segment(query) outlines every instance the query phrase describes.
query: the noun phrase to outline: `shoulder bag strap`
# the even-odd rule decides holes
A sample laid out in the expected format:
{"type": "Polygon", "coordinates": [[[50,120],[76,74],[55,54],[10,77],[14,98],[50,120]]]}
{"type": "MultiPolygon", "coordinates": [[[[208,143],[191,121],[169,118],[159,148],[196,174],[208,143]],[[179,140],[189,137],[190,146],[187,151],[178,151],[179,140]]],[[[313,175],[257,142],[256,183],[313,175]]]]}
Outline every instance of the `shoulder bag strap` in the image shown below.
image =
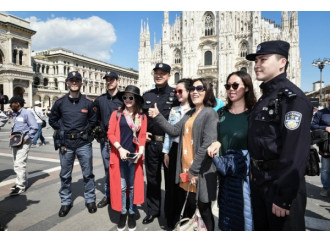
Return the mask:
{"type": "Polygon", "coordinates": [[[37,113],[35,110],[35,106],[33,109],[35,114],[36,114],[41,121],[43,120],[37,113]]]}

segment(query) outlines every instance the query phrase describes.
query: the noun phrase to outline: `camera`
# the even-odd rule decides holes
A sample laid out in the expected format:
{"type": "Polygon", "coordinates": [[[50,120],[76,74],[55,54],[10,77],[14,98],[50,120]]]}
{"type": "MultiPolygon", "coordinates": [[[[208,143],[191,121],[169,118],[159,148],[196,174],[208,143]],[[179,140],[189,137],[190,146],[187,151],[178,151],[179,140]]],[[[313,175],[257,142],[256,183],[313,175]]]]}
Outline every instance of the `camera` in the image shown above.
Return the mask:
{"type": "Polygon", "coordinates": [[[0,95],[0,104],[8,104],[9,99],[7,95],[0,95]]]}
{"type": "Polygon", "coordinates": [[[131,162],[136,163],[137,161],[138,154],[136,153],[131,153],[127,154],[127,160],[131,162]]]}

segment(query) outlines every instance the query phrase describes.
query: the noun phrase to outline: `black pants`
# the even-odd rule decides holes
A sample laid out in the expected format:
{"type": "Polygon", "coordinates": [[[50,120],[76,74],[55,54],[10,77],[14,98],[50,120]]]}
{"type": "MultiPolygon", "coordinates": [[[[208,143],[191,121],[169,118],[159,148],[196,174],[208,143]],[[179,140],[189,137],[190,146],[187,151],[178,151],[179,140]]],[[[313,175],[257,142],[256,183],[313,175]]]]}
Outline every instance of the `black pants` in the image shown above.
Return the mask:
{"type": "Polygon", "coordinates": [[[305,231],[305,218],[304,220],[307,199],[306,198],[306,190],[305,179],[303,176],[300,182],[300,186],[296,197],[293,201],[291,205],[290,212],[289,216],[282,217],[278,217],[272,213],[272,193],[270,182],[261,186],[254,183],[256,182],[251,181],[251,199],[253,211],[254,230],[263,231],[305,231]]]}
{"type": "Polygon", "coordinates": [[[165,216],[167,220],[167,225],[173,229],[176,223],[179,219],[180,212],[180,208],[177,205],[177,201],[179,189],[179,185],[175,183],[177,155],[178,143],[174,142],[173,141],[169,154],[169,165],[167,169],[164,165],[165,181],[165,201],[164,208],[165,216]]]}
{"type": "Polygon", "coordinates": [[[146,203],[147,207],[147,212],[146,210],[147,215],[151,215],[156,216],[160,215],[161,201],[161,169],[163,162],[164,156],[162,152],[163,144],[164,143],[152,141],[146,144],[145,159],[145,163],[147,183],[146,203]]]}
{"type": "MultiPolygon", "coordinates": [[[[211,206],[211,202],[207,203],[204,203],[200,201],[198,201],[198,207],[199,211],[208,231],[214,231],[214,224],[215,226],[214,218],[212,212],[211,206]]],[[[196,193],[190,192],[188,196],[188,197],[185,209],[183,216],[183,218],[190,218],[194,215],[196,208],[196,193]]],[[[180,208],[180,213],[182,209],[184,204],[187,192],[183,189],[180,186],[179,189],[178,204],[180,208]]]]}

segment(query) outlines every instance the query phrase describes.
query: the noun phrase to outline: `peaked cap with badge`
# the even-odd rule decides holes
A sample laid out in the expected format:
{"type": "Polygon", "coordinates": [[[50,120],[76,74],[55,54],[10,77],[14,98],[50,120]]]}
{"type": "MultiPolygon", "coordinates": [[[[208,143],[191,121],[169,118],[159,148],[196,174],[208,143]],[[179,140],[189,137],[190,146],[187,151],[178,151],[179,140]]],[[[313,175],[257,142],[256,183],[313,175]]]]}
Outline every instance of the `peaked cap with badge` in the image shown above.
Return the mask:
{"type": "Polygon", "coordinates": [[[246,59],[250,61],[255,61],[256,57],[256,56],[261,55],[274,54],[278,54],[284,56],[287,60],[289,53],[290,45],[288,42],[280,40],[275,40],[273,41],[269,41],[263,42],[257,46],[257,48],[256,53],[247,54],[246,59]]]}
{"type": "Polygon", "coordinates": [[[160,69],[168,73],[170,73],[171,69],[170,65],[163,63],[157,63],[154,68],[153,70],[155,71],[156,69],[160,69]]]}

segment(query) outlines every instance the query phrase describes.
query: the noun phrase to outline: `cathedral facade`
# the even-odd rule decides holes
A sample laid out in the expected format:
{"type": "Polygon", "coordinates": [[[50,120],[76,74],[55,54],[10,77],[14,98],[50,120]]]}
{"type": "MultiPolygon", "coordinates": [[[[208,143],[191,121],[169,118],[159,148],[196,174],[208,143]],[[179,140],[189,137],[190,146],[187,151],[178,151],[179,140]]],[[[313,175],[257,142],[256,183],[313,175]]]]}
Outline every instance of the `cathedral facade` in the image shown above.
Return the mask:
{"type": "Polygon", "coordinates": [[[261,17],[261,11],[243,11],[239,12],[235,11],[183,11],[181,16],[177,17],[173,25],[169,25],[169,14],[166,10],[164,13],[164,22],[162,26],[162,36],[159,44],[154,40],[153,49],[150,42],[150,34],[148,22],[141,22],[140,41],[140,46],[138,55],[139,67],[139,82],[143,91],[145,91],[152,88],[154,83],[153,78],[153,69],[156,63],[161,62],[167,63],[172,66],[170,84],[173,87],[177,81],[182,78],[193,78],[202,77],[212,82],[217,97],[224,99],[226,95],[224,85],[229,74],[234,71],[243,70],[247,72],[251,75],[254,85],[256,95],[260,97],[260,82],[256,81],[255,74],[253,70],[254,63],[246,60],[245,56],[250,53],[255,53],[258,44],[264,41],[275,40],[284,40],[290,43],[291,46],[289,56],[290,65],[287,71],[288,78],[300,88],[301,66],[299,39],[298,12],[293,12],[283,11],[281,25],[278,25],[273,21],[261,17]]]}

